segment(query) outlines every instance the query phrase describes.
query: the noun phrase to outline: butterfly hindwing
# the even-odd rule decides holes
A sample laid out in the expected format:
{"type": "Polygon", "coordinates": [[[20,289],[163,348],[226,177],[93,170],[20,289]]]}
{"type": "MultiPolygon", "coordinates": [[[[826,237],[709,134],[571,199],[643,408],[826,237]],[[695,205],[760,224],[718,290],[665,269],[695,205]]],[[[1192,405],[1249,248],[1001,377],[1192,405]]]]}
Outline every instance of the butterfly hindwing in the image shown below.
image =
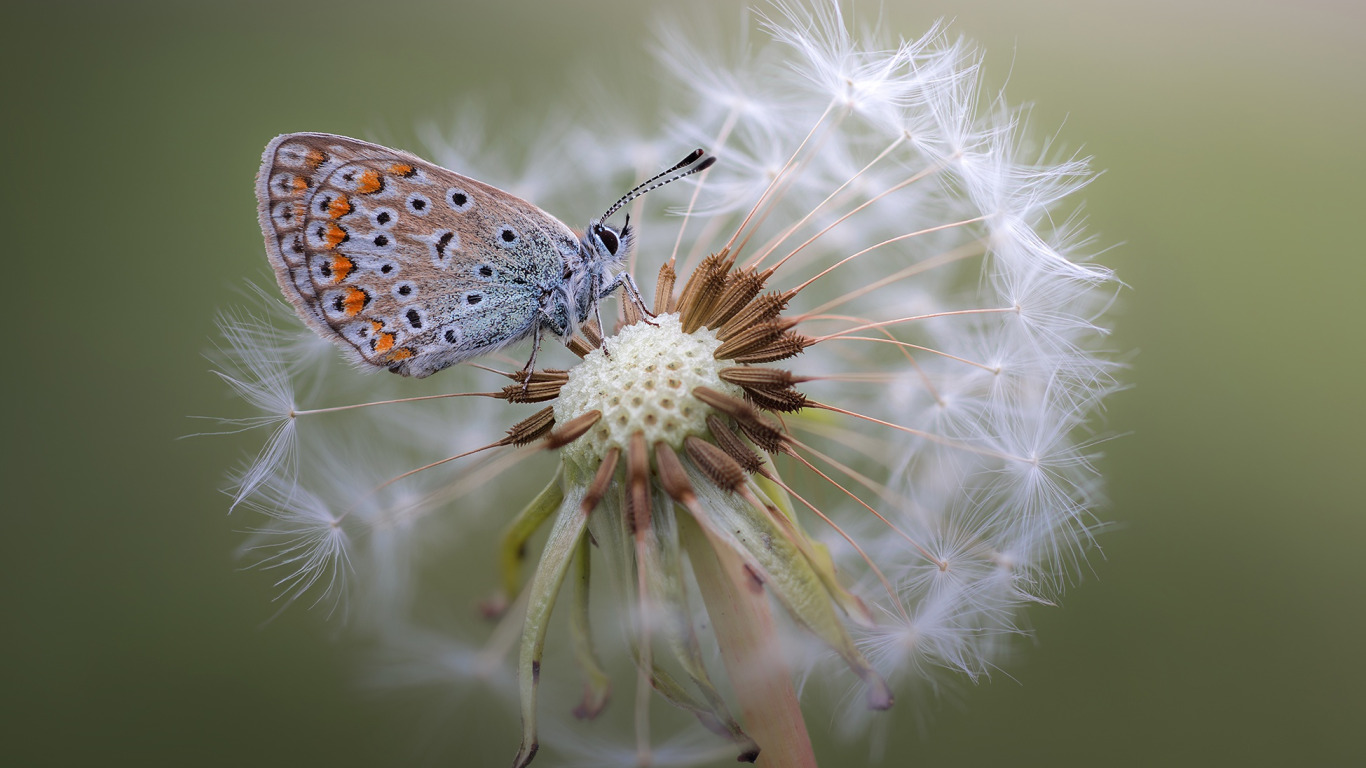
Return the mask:
{"type": "Polygon", "coordinates": [[[560,221],[520,198],[397,150],[334,135],[306,133],[279,136],[266,149],[257,185],[260,220],[271,262],[283,291],[308,325],[343,348],[354,361],[421,377],[526,337],[542,319],[542,297],[564,285],[565,264],[578,253],[578,237],[560,221]]]}

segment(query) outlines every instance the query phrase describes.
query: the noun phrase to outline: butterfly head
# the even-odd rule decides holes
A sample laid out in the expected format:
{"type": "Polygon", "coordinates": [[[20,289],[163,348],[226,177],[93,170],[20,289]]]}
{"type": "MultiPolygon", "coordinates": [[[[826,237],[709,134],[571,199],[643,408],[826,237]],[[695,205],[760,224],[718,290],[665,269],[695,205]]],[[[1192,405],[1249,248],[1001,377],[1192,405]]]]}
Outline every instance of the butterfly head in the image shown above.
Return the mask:
{"type": "Polygon", "coordinates": [[[629,255],[634,243],[634,234],[628,214],[624,225],[619,228],[596,219],[589,222],[581,239],[581,251],[588,264],[602,267],[616,264],[626,259],[629,255]]]}
{"type": "Polygon", "coordinates": [[[698,148],[672,167],[639,184],[619,199],[599,217],[590,221],[582,237],[581,251],[586,263],[599,268],[610,266],[623,261],[630,255],[634,239],[628,214],[623,226],[619,229],[605,222],[625,205],[649,191],[687,176],[708,169],[715,161],[715,155],[703,159],[704,151],[698,148]]]}

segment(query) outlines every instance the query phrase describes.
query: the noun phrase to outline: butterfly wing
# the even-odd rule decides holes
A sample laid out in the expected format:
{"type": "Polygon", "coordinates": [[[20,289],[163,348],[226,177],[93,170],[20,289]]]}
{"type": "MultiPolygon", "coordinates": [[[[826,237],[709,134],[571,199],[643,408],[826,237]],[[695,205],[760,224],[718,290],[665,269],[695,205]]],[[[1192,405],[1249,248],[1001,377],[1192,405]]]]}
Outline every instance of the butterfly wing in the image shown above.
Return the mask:
{"type": "Polygon", "coordinates": [[[315,331],[338,344],[356,362],[419,378],[527,337],[542,320],[541,303],[563,286],[565,266],[578,256],[578,239],[564,223],[524,200],[401,151],[331,134],[299,133],[279,136],[266,147],[257,183],[259,219],[278,282],[302,319],[315,331]]]}

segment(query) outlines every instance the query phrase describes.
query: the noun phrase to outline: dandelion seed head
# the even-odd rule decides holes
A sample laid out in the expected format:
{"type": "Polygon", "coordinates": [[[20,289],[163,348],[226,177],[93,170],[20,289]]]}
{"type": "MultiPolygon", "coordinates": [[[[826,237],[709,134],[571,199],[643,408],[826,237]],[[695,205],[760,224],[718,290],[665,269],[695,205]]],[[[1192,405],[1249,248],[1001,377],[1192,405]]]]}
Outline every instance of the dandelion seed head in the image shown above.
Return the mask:
{"type": "MultiPolygon", "coordinates": [[[[224,382],[259,414],[231,424],[269,429],[265,446],[238,474],[234,498],[265,516],[247,549],[259,566],[277,573],[285,600],[349,605],[381,645],[389,683],[471,685],[521,706],[523,766],[545,740],[592,764],[694,764],[718,752],[749,757],[757,742],[729,709],[768,676],[836,682],[845,689],[840,729],[893,728],[903,691],[919,701],[993,674],[1028,628],[1027,609],[1051,604],[1088,569],[1103,499],[1094,418],[1121,372],[1103,346],[1117,281],[1096,259],[1076,196],[1095,179],[1090,160],[1030,131],[1030,115],[983,86],[983,53],[936,25],[920,36],[901,37],[841,2],[780,0],[750,14],[753,26],[737,36],[672,20],[659,26],[664,114],[582,126],[557,108],[491,137],[481,118],[422,131],[438,161],[569,217],[616,195],[694,146],[720,158],[710,169],[631,203],[637,246],[629,268],[644,289],[656,278],[652,314],[631,300],[570,336],[571,365],[522,374],[509,359],[491,358],[440,375],[450,399],[416,401],[406,379],[318,374],[315,353],[255,322],[225,322],[224,382]],[[734,669],[709,567],[778,612],[768,655],[734,669]],[[475,597],[428,579],[432,559],[490,547],[482,528],[507,526],[475,597]],[[558,716],[595,716],[625,689],[613,658],[637,675],[631,736],[604,727],[590,738],[558,716]],[[664,697],[705,726],[663,741],[649,737],[649,700],[664,697]],[[569,648],[543,658],[551,611],[570,614],[569,648]],[[536,412],[489,407],[491,397],[536,412]]],[[[583,101],[629,107],[620,92],[595,83],[583,101]]]]}
{"type": "Polygon", "coordinates": [[[721,379],[719,373],[724,364],[713,356],[721,343],[710,330],[684,334],[676,315],[660,315],[651,324],[637,323],[606,341],[603,348],[592,352],[572,371],[555,404],[556,422],[563,423],[596,409],[603,417],[589,433],[563,450],[564,461],[582,468],[596,467],[611,449],[628,450],[633,434],[643,434],[647,445],[664,442],[679,450],[685,438],[707,433],[706,417],[714,411],[691,393],[699,386],[707,387],[739,398],[742,389],[721,379]]]}

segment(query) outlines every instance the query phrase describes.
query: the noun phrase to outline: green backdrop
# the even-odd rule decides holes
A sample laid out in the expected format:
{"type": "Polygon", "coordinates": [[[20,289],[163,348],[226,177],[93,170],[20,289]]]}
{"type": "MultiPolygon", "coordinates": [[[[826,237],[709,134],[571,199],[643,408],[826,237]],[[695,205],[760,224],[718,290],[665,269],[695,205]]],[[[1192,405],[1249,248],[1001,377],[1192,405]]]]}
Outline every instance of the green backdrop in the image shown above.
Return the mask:
{"type": "MultiPolygon", "coordinates": [[[[507,121],[597,68],[638,60],[655,4],[639,2],[329,2],[6,2],[0,40],[4,140],[3,235],[18,310],[6,314],[3,521],[0,543],[0,763],[15,765],[506,765],[516,744],[513,719],[438,689],[396,697],[366,692],[348,636],[319,614],[295,609],[270,624],[269,577],[241,570],[233,555],[244,520],[227,517],[221,471],[258,438],[175,440],[199,427],[186,418],[232,408],[201,354],[212,343],[214,311],[240,302],[245,278],[268,285],[251,188],[262,145],[280,131],[315,130],[365,136],[415,148],[418,121],[446,121],[463,98],[477,94],[507,121]],[[460,758],[441,753],[427,733],[453,722],[467,735],[460,758]]],[[[1358,237],[1366,207],[1366,10],[1348,0],[1103,3],[1082,0],[888,3],[885,14],[910,35],[940,16],[987,48],[989,74],[1069,146],[1083,145],[1108,172],[1086,193],[1094,233],[1118,247],[1103,258],[1129,285],[1114,313],[1118,348],[1135,351],[1129,389],[1110,400],[1105,470],[1112,500],[1094,576],[1068,593],[1063,607],[1031,614],[1038,638],[987,684],[965,687],[893,737],[890,765],[1331,765],[1361,758],[1358,733],[1366,708],[1363,464],[1366,251],[1358,237]]],[[[840,743],[812,723],[825,766],[863,764],[866,745],[840,743]]],[[[612,80],[652,88],[641,66],[612,80]]]]}

